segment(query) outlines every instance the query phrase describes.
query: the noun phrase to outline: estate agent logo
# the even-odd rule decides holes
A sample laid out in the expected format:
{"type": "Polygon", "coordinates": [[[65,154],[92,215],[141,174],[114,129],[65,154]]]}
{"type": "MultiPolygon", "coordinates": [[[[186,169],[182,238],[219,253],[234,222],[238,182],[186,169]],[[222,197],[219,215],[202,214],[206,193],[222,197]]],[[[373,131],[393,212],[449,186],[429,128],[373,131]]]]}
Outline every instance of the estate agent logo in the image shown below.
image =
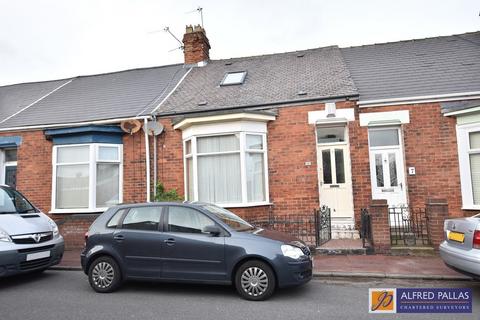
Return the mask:
{"type": "Polygon", "coordinates": [[[472,289],[468,288],[392,288],[388,289],[376,288],[369,288],[369,313],[472,313],[472,289]]]}
{"type": "Polygon", "coordinates": [[[396,289],[392,288],[387,289],[369,288],[369,313],[396,313],[396,289]]]}

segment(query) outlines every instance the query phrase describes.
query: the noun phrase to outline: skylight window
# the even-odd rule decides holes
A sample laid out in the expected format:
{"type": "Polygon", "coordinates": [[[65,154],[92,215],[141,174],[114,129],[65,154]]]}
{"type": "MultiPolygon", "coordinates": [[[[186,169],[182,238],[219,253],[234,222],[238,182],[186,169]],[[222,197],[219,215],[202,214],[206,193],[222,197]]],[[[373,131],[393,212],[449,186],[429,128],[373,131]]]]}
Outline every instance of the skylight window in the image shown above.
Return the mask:
{"type": "Polygon", "coordinates": [[[230,72],[226,73],[220,85],[223,86],[230,85],[234,85],[243,84],[247,73],[246,71],[242,71],[238,72],[230,72]]]}

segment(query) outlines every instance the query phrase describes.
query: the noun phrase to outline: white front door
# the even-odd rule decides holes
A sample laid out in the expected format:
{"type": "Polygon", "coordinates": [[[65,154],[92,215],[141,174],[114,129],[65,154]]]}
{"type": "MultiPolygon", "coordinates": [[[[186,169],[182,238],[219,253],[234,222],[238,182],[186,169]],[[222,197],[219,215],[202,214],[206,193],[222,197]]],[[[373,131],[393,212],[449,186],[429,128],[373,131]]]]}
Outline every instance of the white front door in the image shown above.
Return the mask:
{"type": "Polygon", "coordinates": [[[403,157],[403,152],[401,144],[401,132],[399,127],[392,128],[369,128],[370,166],[372,189],[372,199],[386,199],[390,207],[406,206],[407,202],[405,178],[405,171],[403,157]]]}
{"type": "Polygon", "coordinates": [[[320,204],[328,206],[331,210],[332,226],[336,223],[353,224],[353,215],[354,217],[350,156],[345,124],[340,127],[321,127],[317,128],[317,156],[318,162],[319,184],[320,204]]]}

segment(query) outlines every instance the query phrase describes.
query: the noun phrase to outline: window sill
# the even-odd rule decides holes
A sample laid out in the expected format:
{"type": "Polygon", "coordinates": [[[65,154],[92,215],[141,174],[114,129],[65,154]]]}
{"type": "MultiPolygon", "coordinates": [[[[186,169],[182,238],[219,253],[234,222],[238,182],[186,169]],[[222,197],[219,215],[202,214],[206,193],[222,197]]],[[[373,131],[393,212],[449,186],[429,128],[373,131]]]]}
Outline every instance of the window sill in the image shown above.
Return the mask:
{"type": "Polygon", "coordinates": [[[52,214],[69,214],[69,213],[73,214],[86,213],[84,214],[95,213],[101,213],[107,210],[109,208],[105,207],[107,208],[88,209],[57,209],[51,210],[47,213],[52,214]]]}
{"type": "Polygon", "coordinates": [[[265,206],[269,206],[273,204],[274,203],[268,202],[257,202],[255,203],[241,203],[223,204],[216,204],[217,206],[225,208],[233,208],[250,207],[265,206]]]}
{"type": "Polygon", "coordinates": [[[480,210],[480,206],[476,205],[478,206],[474,205],[469,205],[465,206],[461,206],[463,207],[460,209],[465,210],[480,210]]]}

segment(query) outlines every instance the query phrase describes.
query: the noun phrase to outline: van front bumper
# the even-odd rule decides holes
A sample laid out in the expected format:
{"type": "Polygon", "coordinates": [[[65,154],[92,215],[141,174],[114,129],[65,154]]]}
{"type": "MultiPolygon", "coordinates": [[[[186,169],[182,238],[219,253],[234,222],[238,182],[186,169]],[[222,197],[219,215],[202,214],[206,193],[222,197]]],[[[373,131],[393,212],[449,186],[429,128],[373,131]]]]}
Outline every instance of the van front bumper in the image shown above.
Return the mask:
{"type": "Polygon", "coordinates": [[[44,243],[33,245],[10,245],[8,250],[0,250],[0,277],[4,277],[24,273],[35,271],[42,270],[57,264],[61,261],[64,251],[64,240],[60,235],[59,237],[44,243]],[[43,257],[45,252],[50,252],[49,256],[43,257]],[[18,247],[14,250],[12,246],[18,247]],[[36,255],[40,257],[35,257],[36,255]]]}

